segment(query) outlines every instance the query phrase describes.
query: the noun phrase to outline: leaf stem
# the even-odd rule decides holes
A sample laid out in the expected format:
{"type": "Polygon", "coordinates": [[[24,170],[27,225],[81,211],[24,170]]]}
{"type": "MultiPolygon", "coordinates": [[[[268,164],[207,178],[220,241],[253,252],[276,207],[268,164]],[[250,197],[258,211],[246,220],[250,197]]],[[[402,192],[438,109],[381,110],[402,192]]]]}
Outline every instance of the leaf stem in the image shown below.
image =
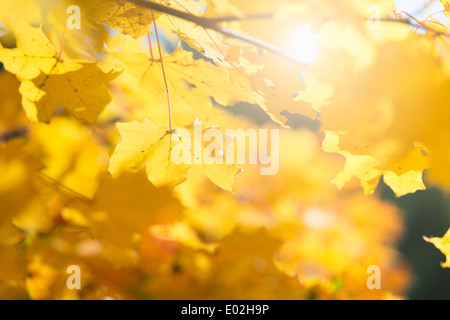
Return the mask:
{"type": "Polygon", "coordinates": [[[169,91],[165,70],[163,60],[162,50],[161,48],[159,36],[155,18],[154,15],[153,9],[151,9],[152,18],[155,30],[156,37],[157,41],[160,58],[163,77],[166,90],[167,100],[168,104],[169,122],[169,132],[172,132],[172,121],[171,104],[169,91]]]}
{"type": "Polygon", "coordinates": [[[62,55],[64,47],[65,39],[66,34],[67,26],[65,26],[63,32],[61,44],[59,52],[57,59],[57,61],[61,62],[62,60],[62,55]]]}
{"type": "Polygon", "coordinates": [[[152,47],[151,37],[149,33],[147,36],[148,40],[150,53],[152,61],[153,59],[154,61],[154,55],[152,47]]]}

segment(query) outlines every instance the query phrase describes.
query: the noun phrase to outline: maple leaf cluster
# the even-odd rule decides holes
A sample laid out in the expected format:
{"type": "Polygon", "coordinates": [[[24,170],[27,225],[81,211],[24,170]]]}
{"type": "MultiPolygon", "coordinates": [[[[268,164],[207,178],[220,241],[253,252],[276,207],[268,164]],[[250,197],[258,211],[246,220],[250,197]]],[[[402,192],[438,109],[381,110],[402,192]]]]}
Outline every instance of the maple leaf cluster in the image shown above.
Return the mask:
{"type": "MultiPolygon", "coordinates": [[[[0,161],[0,298],[13,299],[188,299],[388,299],[405,297],[411,273],[396,248],[403,229],[401,210],[380,198],[375,191],[381,178],[398,197],[435,185],[450,188],[449,150],[450,132],[450,67],[448,21],[437,20],[430,12],[429,20],[420,20],[396,7],[398,0],[275,1],[261,0],[165,0],[157,3],[164,9],[154,10],[142,1],[110,0],[3,0],[0,5],[0,161]],[[206,128],[279,129],[279,173],[262,177],[258,166],[229,164],[175,165],[170,158],[172,149],[183,140],[180,129],[191,131],[197,120],[206,128]],[[305,63],[293,53],[287,53],[299,24],[317,35],[318,56],[305,63]],[[79,265],[83,282],[81,290],[70,290],[66,285],[68,265],[79,265]],[[370,290],[367,286],[367,267],[377,264],[382,272],[382,290],[370,290]],[[68,6],[79,6],[81,29],[67,29],[68,6]],[[367,9],[375,5],[381,13],[376,28],[368,27],[367,9]],[[258,124],[251,113],[233,112],[252,104],[268,121],[258,124]],[[295,116],[320,124],[318,129],[297,128],[292,124],[295,116]],[[201,21],[217,21],[214,26],[200,25],[201,21]],[[173,9],[187,16],[169,14],[173,9]],[[205,18],[194,23],[189,17],[205,18]]],[[[443,238],[425,238],[449,255],[448,234],[443,238]]],[[[441,0],[442,15],[450,20],[448,0],[441,0]]]]}

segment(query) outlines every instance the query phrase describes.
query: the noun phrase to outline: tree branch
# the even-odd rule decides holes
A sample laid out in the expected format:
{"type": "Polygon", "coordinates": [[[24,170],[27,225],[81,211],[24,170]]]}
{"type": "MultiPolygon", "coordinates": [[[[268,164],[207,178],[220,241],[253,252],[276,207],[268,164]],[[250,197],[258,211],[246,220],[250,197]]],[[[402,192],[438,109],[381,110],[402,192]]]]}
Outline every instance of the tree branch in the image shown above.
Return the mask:
{"type": "Polygon", "coordinates": [[[414,27],[418,25],[428,31],[438,36],[441,36],[450,37],[450,34],[441,31],[435,30],[435,29],[428,26],[424,23],[419,23],[415,25],[410,22],[412,21],[405,19],[387,18],[383,18],[379,21],[386,22],[399,23],[407,25],[411,27],[414,27]]]}
{"type": "MultiPolygon", "coordinates": [[[[307,66],[290,55],[286,53],[283,49],[257,38],[223,27],[219,25],[222,22],[236,21],[241,20],[271,18],[275,17],[273,13],[252,15],[248,15],[243,17],[233,16],[227,16],[216,18],[209,18],[192,15],[188,13],[171,8],[171,7],[156,3],[149,0],[129,0],[127,1],[141,7],[152,9],[196,24],[205,28],[213,30],[226,36],[234,38],[268,51],[292,63],[303,67],[307,66]]],[[[399,23],[411,26],[415,26],[408,20],[404,19],[386,18],[382,18],[381,21],[386,22],[399,23]]],[[[420,25],[426,30],[436,35],[450,37],[450,33],[441,32],[421,23],[420,25]]]]}
{"type": "Polygon", "coordinates": [[[273,14],[268,14],[248,15],[243,17],[231,16],[226,16],[218,18],[208,18],[195,16],[151,1],[141,0],[127,0],[130,2],[138,6],[151,9],[194,23],[198,25],[215,31],[224,35],[247,43],[268,51],[276,55],[281,57],[290,62],[300,66],[305,67],[305,65],[287,53],[283,49],[269,43],[254,37],[220,26],[219,23],[247,19],[260,19],[273,17],[273,14]]]}

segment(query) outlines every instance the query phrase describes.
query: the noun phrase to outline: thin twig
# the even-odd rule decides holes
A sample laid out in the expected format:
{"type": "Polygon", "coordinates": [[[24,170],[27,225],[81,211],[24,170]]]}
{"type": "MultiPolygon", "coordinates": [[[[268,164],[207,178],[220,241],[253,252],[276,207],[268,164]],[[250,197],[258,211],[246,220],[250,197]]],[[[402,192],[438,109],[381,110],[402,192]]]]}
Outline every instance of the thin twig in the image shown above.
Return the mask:
{"type": "MultiPolygon", "coordinates": [[[[205,27],[202,26],[202,27],[206,34],[210,39],[223,56],[226,61],[235,69],[239,71],[239,70],[231,61],[228,57],[223,51],[205,27]]],[[[180,6],[186,11],[190,14],[193,15],[188,8],[187,8],[179,2],[176,0],[172,0],[175,2],[180,6]]]]}
{"type": "Polygon", "coordinates": [[[153,10],[152,8],[151,13],[153,22],[157,41],[160,58],[162,72],[166,91],[168,105],[169,121],[169,132],[172,132],[172,123],[171,104],[169,90],[166,75],[164,66],[163,59],[162,51],[160,43],[158,31],[156,23],[156,19],[155,19],[153,10]]]}
{"type": "MultiPolygon", "coordinates": [[[[410,21],[406,19],[387,18],[383,18],[379,20],[382,22],[386,22],[399,23],[407,25],[411,27],[414,27],[418,25],[412,25],[410,21]]],[[[430,32],[438,36],[441,36],[450,37],[450,34],[448,33],[436,30],[428,26],[422,22],[423,23],[419,23],[420,27],[421,25],[425,30],[430,32]]]]}
{"type": "Polygon", "coordinates": [[[57,61],[61,62],[62,60],[62,55],[64,47],[65,42],[65,38],[66,34],[67,26],[65,26],[63,32],[61,43],[61,44],[59,52],[57,59],[57,61]]]}
{"type": "Polygon", "coordinates": [[[147,36],[149,45],[149,48],[151,59],[154,60],[154,55],[152,47],[151,37],[149,33],[147,36]]]}

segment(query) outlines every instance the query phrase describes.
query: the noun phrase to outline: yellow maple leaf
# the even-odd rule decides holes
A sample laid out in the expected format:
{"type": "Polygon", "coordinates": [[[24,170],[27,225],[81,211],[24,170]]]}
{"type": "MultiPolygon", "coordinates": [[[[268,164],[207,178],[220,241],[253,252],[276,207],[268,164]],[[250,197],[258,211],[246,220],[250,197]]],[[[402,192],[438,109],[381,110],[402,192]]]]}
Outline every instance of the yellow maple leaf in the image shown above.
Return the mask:
{"type": "MultiPolygon", "coordinates": [[[[134,38],[140,38],[151,33],[150,28],[152,21],[152,14],[150,9],[139,7],[125,0],[79,0],[78,2],[88,18],[92,19],[98,23],[104,23],[113,29],[116,29],[123,34],[128,35],[134,38]]],[[[160,16],[159,12],[154,11],[155,19],[160,16]]]]}
{"type": "Polygon", "coordinates": [[[337,153],[345,157],[346,161],[343,169],[333,181],[341,190],[352,177],[359,179],[365,194],[372,194],[378,185],[380,177],[384,175],[384,181],[395,193],[397,197],[410,193],[425,189],[422,179],[423,170],[429,167],[429,160],[427,156],[422,153],[422,147],[411,148],[409,152],[405,156],[397,158],[395,164],[381,164],[374,156],[366,155],[353,154],[340,148],[340,135],[334,132],[329,131],[325,131],[325,138],[322,144],[323,151],[337,153]]]}
{"type": "MultiPolygon", "coordinates": [[[[228,56],[225,57],[227,50],[230,46],[229,42],[224,42],[224,36],[221,34],[212,30],[205,30],[203,27],[191,22],[179,18],[167,16],[165,19],[159,19],[158,24],[167,24],[167,28],[170,28],[177,35],[179,39],[185,42],[192,48],[199,51],[208,58],[212,59],[215,63],[219,63],[229,67],[231,67],[227,61],[228,56]]],[[[173,8],[190,14],[194,16],[201,16],[204,14],[205,6],[208,9],[209,5],[206,0],[195,1],[185,0],[179,0],[175,1],[168,1],[166,4],[173,8]]]]}
{"type": "Polygon", "coordinates": [[[79,4],[77,0],[59,0],[57,1],[51,0],[49,1],[40,1],[40,8],[42,11],[42,19],[39,20],[44,31],[49,40],[58,47],[62,45],[64,50],[63,54],[68,57],[88,60],[92,63],[98,59],[98,53],[103,50],[104,43],[110,35],[110,30],[105,24],[99,24],[91,19],[87,14],[86,10],[80,4],[80,15],[78,16],[73,10],[70,15],[67,11],[74,8],[73,6],[79,4]],[[79,22],[80,29],[67,26],[69,22],[79,22]]]}
{"type": "Polygon", "coordinates": [[[51,70],[47,73],[42,73],[37,77],[31,80],[23,81],[19,89],[23,97],[22,103],[29,119],[36,121],[49,122],[55,110],[61,105],[74,115],[77,119],[93,123],[97,120],[97,118],[111,99],[106,85],[117,76],[117,73],[110,72],[106,73],[96,66],[96,64],[68,60],[64,62],[57,62],[51,70]]]}
{"type": "Polygon", "coordinates": [[[19,80],[26,79],[32,79],[38,76],[41,72],[48,73],[53,69],[57,61],[57,50],[44,34],[41,27],[36,28],[29,25],[22,20],[7,19],[4,24],[13,32],[16,39],[16,48],[4,48],[0,43],[0,59],[4,65],[4,68],[17,76],[19,80]]]}
{"type": "Polygon", "coordinates": [[[424,237],[424,240],[430,243],[431,243],[438,249],[446,256],[446,261],[441,264],[443,268],[449,268],[450,266],[450,261],[449,257],[450,251],[450,230],[446,232],[446,234],[441,238],[437,237],[433,237],[429,238],[430,237],[424,237]]]}
{"type": "Polygon", "coordinates": [[[61,62],[57,56],[57,51],[40,28],[34,28],[20,20],[7,20],[6,25],[12,29],[17,40],[17,47],[12,49],[0,47],[0,58],[6,69],[17,76],[22,82],[19,90],[22,95],[22,103],[28,118],[34,121],[48,122],[56,109],[62,105],[77,118],[84,121],[95,122],[99,114],[110,100],[106,85],[117,76],[117,73],[105,73],[93,63],[89,63],[79,60],[65,59],[61,62]]]}
{"type": "Polygon", "coordinates": [[[401,175],[398,175],[392,171],[388,171],[384,173],[383,178],[385,183],[390,186],[395,193],[399,197],[408,194],[413,193],[419,190],[425,190],[426,188],[422,180],[422,172],[418,171],[411,170],[401,175]]]}
{"type": "MultiPolygon", "coordinates": [[[[117,176],[127,170],[137,170],[141,164],[145,164],[148,178],[155,186],[162,186],[166,185],[174,187],[185,180],[188,169],[196,163],[194,157],[198,157],[193,150],[192,146],[185,141],[186,137],[184,134],[177,132],[181,128],[176,128],[170,132],[166,129],[158,127],[148,119],[141,123],[135,121],[127,123],[118,123],[117,127],[122,138],[122,141],[117,146],[110,160],[109,170],[113,176],[117,176]],[[184,150],[188,150],[190,154],[184,155],[189,161],[183,162],[179,164],[175,164],[172,159],[172,152],[179,143],[183,144],[184,150]]],[[[226,190],[231,190],[234,180],[234,176],[239,170],[236,166],[227,164],[207,164],[205,158],[200,164],[203,171],[213,183],[226,190]]],[[[192,133],[191,137],[195,137],[192,133]]]]}
{"type": "MultiPolygon", "coordinates": [[[[167,82],[169,87],[173,118],[173,124],[180,126],[185,126],[191,123],[201,114],[206,118],[217,115],[217,111],[212,107],[211,96],[219,104],[227,106],[243,101],[252,102],[257,102],[262,99],[259,94],[248,90],[250,83],[245,77],[234,70],[227,70],[202,59],[194,60],[193,53],[182,50],[179,46],[172,54],[163,56],[164,65],[167,82]]],[[[162,73],[160,60],[152,60],[145,54],[128,50],[114,53],[115,62],[109,66],[117,64],[124,70],[122,77],[117,78],[119,82],[123,79],[125,86],[130,85],[133,92],[143,88],[146,93],[143,97],[142,103],[149,103],[152,108],[146,112],[148,117],[159,126],[167,122],[167,113],[166,90],[162,73]]]]}

